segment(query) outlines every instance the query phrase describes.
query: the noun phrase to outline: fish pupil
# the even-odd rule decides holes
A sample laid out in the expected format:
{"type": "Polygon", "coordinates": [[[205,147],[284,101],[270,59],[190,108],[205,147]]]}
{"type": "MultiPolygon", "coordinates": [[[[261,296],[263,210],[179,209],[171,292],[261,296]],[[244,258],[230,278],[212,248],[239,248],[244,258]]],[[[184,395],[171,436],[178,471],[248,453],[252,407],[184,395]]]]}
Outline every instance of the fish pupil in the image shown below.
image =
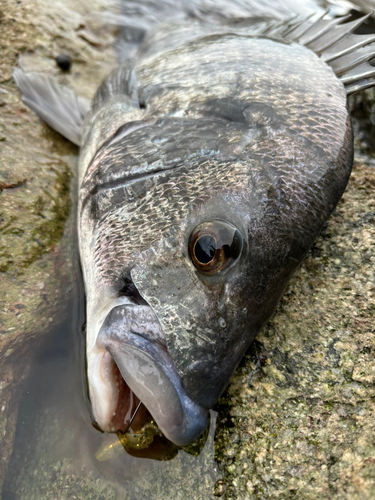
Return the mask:
{"type": "Polygon", "coordinates": [[[216,243],[213,237],[205,235],[199,238],[195,245],[194,252],[196,258],[198,262],[202,264],[206,264],[210,262],[213,258],[215,254],[216,243]]]}

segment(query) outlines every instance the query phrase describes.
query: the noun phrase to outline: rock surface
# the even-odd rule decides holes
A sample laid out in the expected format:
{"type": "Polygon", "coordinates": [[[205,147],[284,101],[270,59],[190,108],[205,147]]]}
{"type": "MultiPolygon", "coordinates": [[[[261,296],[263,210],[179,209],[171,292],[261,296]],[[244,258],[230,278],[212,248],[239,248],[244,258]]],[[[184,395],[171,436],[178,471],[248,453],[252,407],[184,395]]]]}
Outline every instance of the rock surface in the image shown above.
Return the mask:
{"type": "MultiPolygon", "coordinates": [[[[95,29],[84,18],[85,12],[77,12],[80,4],[70,11],[68,2],[30,1],[26,3],[10,0],[1,4],[0,19],[0,278],[0,445],[1,452],[0,469],[0,489],[4,478],[12,446],[22,382],[27,376],[33,353],[44,336],[70,312],[74,279],[73,248],[75,239],[74,224],[75,215],[71,200],[70,188],[76,165],[78,149],[43,124],[20,100],[20,95],[12,79],[13,68],[19,64],[26,69],[44,70],[75,87],[83,80],[87,82],[81,94],[90,97],[96,89],[98,80],[106,75],[114,61],[112,39],[104,38],[103,46],[95,47],[95,29]],[[68,75],[63,75],[55,63],[54,56],[68,52],[73,56],[75,69],[68,75]]],[[[95,1],[90,5],[98,10],[106,5],[95,1]]]]}
{"type": "MultiPolygon", "coordinates": [[[[352,102],[362,121],[356,123],[357,142],[361,149],[347,191],[307,259],[290,283],[274,317],[249,351],[218,407],[219,413],[215,439],[216,458],[222,472],[216,471],[211,448],[200,462],[175,460],[165,467],[145,468],[137,484],[131,481],[123,488],[103,477],[102,470],[90,465],[79,468],[74,460],[44,453],[56,441],[60,446],[66,435],[57,424],[58,412],[41,410],[35,432],[40,447],[30,448],[24,458],[23,475],[13,481],[12,499],[26,500],[117,499],[149,498],[153,500],[184,499],[198,500],[218,497],[242,500],[265,499],[363,499],[375,497],[375,404],[375,339],[374,335],[375,297],[375,171],[371,157],[373,91],[368,91],[352,102]]],[[[37,117],[23,105],[11,77],[12,68],[19,63],[26,70],[44,71],[73,88],[81,95],[89,98],[114,64],[113,33],[100,27],[96,13],[104,12],[110,5],[103,0],[89,2],[30,0],[26,3],[8,0],[0,13],[0,223],[0,485],[4,478],[12,449],[19,399],[34,351],[42,339],[71,312],[75,280],[74,219],[70,196],[76,161],[77,149],[41,123],[37,117]],[[69,54],[74,62],[69,73],[63,73],[57,66],[54,58],[60,54],[69,54]]],[[[82,451],[83,457],[92,452],[90,447],[82,451]]]]}
{"type": "Polygon", "coordinates": [[[252,347],[234,378],[225,398],[221,402],[223,410],[216,437],[218,460],[225,466],[226,498],[245,499],[369,499],[375,497],[375,384],[375,168],[356,163],[348,187],[336,210],[306,260],[286,291],[274,317],[252,347]]]}

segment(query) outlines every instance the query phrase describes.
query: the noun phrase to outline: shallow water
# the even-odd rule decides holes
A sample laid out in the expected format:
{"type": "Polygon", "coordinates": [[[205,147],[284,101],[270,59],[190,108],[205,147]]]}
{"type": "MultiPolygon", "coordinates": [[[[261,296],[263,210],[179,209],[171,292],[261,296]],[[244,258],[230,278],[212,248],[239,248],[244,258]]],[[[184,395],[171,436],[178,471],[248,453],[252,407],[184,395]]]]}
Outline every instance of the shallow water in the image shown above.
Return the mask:
{"type": "Polygon", "coordinates": [[[103,500],[108,498],[135,499],[143,498],[154,499],[185,498],[194,490],[194,498],[214,499],[213,492],[215,483],[222,476],[214,459],[214,431],[216,416],[215,412],[211,412],[211,429],[204,448],[198,457],[192,456],[181,450],[173,460],[164,462],[130,456],[122,449],[118,457],[100,462],[95,456],[100,447],[117,440],[116,435],[101,433],[92,425],[85,376],[84,298],[82,281],[80,275],[77,279],[75,296],[72,301],[71,318],[50,334],[34,358],[32,369],[21,398],[14,447],[2,493],[2,500],[33,500],[67,498],[99,498],[103,500]]]}

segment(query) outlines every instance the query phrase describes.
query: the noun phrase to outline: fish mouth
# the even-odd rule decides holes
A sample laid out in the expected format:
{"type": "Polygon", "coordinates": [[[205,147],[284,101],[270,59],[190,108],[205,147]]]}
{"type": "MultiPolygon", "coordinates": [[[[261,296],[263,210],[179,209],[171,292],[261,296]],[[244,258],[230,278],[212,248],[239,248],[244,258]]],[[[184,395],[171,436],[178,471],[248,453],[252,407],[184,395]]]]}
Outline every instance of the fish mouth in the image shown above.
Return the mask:
{"type": "Polygon", "coordinates": [[[208,410],[191,399],[186,393],[182,385],[181,379],[170,357],[164,341],[159,323],[153,311],[148,305],[126,304],[112,308],[100,329],[94,351],[91,355],[91,368],[89,372],[90,393],[92,400],[94,415],[100,427],[106,431],[123,430],[139,400],[143,403],[165,436],[176,445],[185,446],[195,441],[206,430],[208,419],[208,410]]]}

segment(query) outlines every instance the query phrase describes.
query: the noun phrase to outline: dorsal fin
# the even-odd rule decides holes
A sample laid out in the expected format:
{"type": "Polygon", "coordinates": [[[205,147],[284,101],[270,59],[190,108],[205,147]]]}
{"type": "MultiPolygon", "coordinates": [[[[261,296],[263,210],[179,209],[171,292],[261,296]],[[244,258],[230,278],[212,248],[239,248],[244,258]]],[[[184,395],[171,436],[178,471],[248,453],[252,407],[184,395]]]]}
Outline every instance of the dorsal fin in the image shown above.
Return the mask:
{"type": "Polygon", "coordinates": [[[363,89],[375,86],[375,61],[373,66],[371,60],[375,58],[375,34],[358,35],[353,33],[373,14],[371,13],[350,22],[344,22],[350,19],[350,15],[332,19],[324,19],[326,12],[313,22],[312,20],[313,15],[303,19],[296,17],[285,20],[263,20],[246,29],[247,34],[254,36],[263,36],[297,43],[305,46],[314,52],[325,62],[331,66],[337,77],[341,80],[345,87],[348,95],[363,89]]]}
{"type": "MultiPolygon", "coordinates": [[[[237,22],[237,26],[243,32],[252,36],[260,36],[294,42],[307,47],[314,52],[333,69],[337,77],[341,80],[345,87],[348,95],[363,89],[375,86],[375,61],[373,66],[371,60],[375,59],[375,33],[363,35],[354,33],[372,14],[372,12],[358,19],[348,22],[351,16],[349,15],[332,19],[325,19],[328,11],[313,22],[311,15],[306,18],[294,17],[284,20],[261,19],[248,27],[237,22]]],[[[230,26],[230,21],[226,21],[230,26]]]]}
{"type": "Polygon", "coordinates": [[[375,86],[375,64],[372,65],[371,60],[375,58],[375,34],[359,35],[352,33],[370,17],[372,13],[353,21],[344,23],[350,16],[327,20],[320,18],[314,22],[307,20],[293,30],[288,29],[287,33],[279,31],[278,35],[288,40],[302,44],[313,51],[324,61],[331,66],[334,72],[344,85],[348,95],[363,89],[375,86]],[[311,26],[302,32],[300,27],[306,27],[307,23],[311,26]]]}

